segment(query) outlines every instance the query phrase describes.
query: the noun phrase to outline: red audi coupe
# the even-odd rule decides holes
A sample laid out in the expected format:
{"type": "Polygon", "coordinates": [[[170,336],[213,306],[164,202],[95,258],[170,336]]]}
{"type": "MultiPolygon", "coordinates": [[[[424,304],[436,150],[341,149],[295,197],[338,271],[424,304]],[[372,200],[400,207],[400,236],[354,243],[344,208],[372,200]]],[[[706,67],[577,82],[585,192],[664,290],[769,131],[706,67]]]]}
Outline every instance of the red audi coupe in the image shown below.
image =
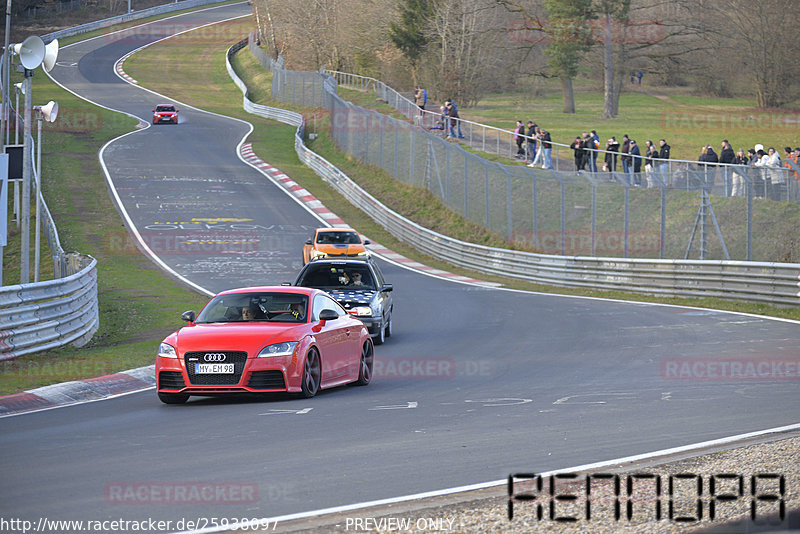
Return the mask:
{"type": "Polygon", "coordinates": [[[165,338],[159,347],[155,366],[158,398],[166,404],[185,403],[191,395],[208,396],[236,393],[291,392],[310,399],[320,390],[350,383],[367,386],[372,375],[374,349],[369,332],[362,322],[348,313],[325,292],[311,288],[284,286],[266,286],[235,289],[219,293],[210,300],[197,316],[194,311],[186,311],[181,318],[189,323],[165,338]]]}

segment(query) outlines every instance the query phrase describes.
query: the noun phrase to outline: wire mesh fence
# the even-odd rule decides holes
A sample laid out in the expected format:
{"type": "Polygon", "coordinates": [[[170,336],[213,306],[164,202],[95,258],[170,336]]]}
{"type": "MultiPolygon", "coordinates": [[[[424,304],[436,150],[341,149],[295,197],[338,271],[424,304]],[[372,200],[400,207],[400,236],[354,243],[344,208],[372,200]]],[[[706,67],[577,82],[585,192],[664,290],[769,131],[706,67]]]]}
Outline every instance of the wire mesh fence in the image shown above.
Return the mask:
{"type": "MultiPolygon", "coordinates": [[[[565,148],[553,142],[553,168],[532,167],[518,162],[504,164],[484,159],[457,142],[430,129],[431,119],[409,100],[377,80],[341,73],[289,71],[281,59],[272,60],[251,37],[250,48],[263,66],[273,72],[272,97],[276,100],[302,106],[321,107],[330,112],[331,137],[343,151],[367,164],[379,167],[399,181],[429,190],[451,210],[505,238],[510,244],[552,254],[655,258],[718,259],[794,262],[800,257],[800,247],[793,224],[800,215],[800,183],[797,179],[799,169],[719,165],[674,160],[648,161],[643,172],[567,170],[557,151],[565,148]],[[338,84],[374,92],[408,118],[402,121],[346,102],[335,93],[338,84]]],[[[465,145],[491,152],[509,142],[500,142],[508,132],[462,120],[465,145]]]]}

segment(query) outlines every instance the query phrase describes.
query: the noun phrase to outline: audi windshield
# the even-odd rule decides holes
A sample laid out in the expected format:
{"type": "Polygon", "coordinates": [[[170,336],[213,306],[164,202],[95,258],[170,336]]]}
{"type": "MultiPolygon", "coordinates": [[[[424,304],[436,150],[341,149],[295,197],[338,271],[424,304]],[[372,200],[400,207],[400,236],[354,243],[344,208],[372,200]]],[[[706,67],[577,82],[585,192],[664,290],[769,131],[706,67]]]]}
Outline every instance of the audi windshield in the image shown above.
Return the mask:
{"type": "Polygon", "coordinates": [[[282,293],[245,292],[220,295],[212,299],[204,308],[195,320],[195,324],[211,323],[244,322],[282,322],[305,323],[307,319],[308,296],[300,294],[282,293]]]}

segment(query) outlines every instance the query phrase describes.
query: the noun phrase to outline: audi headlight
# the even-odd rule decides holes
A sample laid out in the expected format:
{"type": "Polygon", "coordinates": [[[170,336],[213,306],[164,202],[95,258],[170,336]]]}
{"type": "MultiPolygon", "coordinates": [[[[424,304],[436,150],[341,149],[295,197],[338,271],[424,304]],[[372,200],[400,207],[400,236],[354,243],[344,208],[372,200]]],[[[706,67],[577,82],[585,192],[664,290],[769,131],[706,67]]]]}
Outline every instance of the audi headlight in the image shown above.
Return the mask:
{"type": "Polygon", "coordinates": [[[168,344],[162,342],[159,346],[158,351],[158,357],[177,359],[177,353],[175,348],[168,344]]]}
{"type": "Polygon", "coordinates": [[[364,306],[359,306],[351,309],[351,313],[357,316],[362,317],[372,316],[372,311],[370,307],[364,306]]]}
{"type": "Polygon", "coordinates": [[[257,357],[261,358],[262,357],[291,356],[295,349],[298,342],[283,342],[270,345],[261,350],[257,357]]]}

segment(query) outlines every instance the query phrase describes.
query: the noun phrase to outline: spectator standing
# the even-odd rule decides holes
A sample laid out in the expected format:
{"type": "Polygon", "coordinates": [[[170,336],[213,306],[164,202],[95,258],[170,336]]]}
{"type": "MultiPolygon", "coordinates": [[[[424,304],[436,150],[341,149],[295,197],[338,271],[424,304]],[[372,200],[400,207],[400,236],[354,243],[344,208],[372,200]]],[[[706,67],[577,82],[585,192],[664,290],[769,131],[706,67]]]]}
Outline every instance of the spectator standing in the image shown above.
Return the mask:
{"type": "Polygon", "coordinates": [[[584,170],[588,169],[591,170],[591,149],[594,148],[592,140],[588,132],[583,132],[581,139],[583,151],[583,162],[582,169],[584,170]]]}
{"type": "Polygon", "coordinates": [[[447,109],[447,113],[449,126],[448,131],[448,137],[456,137],[455,129],[458,117],[457,111],[452,101],[449,100],[444,104],[447,109]]]}
{"type": "Polygon", "coordinates": [[[612,136],[607,142],[605,150],[607,151],[604,157],[604,171],[609,172],[616,172],[617,154],[620,148],[619,142],[612,136]]]}
{"type": "Polygon", "coordinates": [[[768,194],[768,182],[769,178],[766,172],[766,165],[768,158],[767,154],[763,151],[763,145],[758,145],[757,143],[753,165],[759,168],[758,177],[758,182],[756,190],[756,198],[766,198],[768,194]]]}
{"type": "Polygon", "coordinates": [[[590,156],[590,171],[596,174],[598,170],[597,165],[597,161],[599,153],[600,145],[599,141],[599,137],[596,131],[592,129],[591,134],[591,139],[592,141],[591,146],[594,150],[591,151],[590,156]]]}
{"type": "Polygon", "coordinates": [[[551,154],[552,148],[550,131],[544,130],[542,132],[542,138],[543,156],[544,160],[542,168],[545,169],[552,169],[552,158],[551,154]]]}
{"type": "MultiPolygon", "coordinates": [[[[719,157],[719,163],[723,164],[731,164],[735,158],[735,154],[730,144],[726,138],[721,144],[722,148],[719,157]]],[[[724,196],[731,196],[731,182],[730,178],[731,174],[731,168],[726,165],[722,165],[721,168],[724,192],[724,196]]]]}
{"type": "Polygon", "coordinates": [[[668,174],[670,154],[671,148],[663,138],[659,140],[659,151],[657,167],[661,181],[666,185],[668,185],[668,174]]]}
{"type": "Polygon", "coordinates": [[[526,163],[532,163],[535,157],[536,152],[537,148],[537,137],[538,127],[534,121],[528,121],[527,128],[526,151],[526,163]]]}
{"type": "MultiPolygon", "coordinates": [[[[743,170],[738,169],[737,167],[733,167],[731,172],[732,180],[732,184],[731,197],[739,197],[744,196],[744,181],[743,170]]],[[[749,165],[750,159],[741,147],[734,157],[732,162],[734,165],[743,166],[749,165]]]]}
{"type": "Polygon", "coordinates": [[[623,173],[629,174],[630,163],[631,163],[629,154],[630,140],[628,135],[624,133],[622,144],[620,148],[620,158],[621,160],[623,173]]]}
{"type": "MultiPolygon", "coordinates": [[[[462,132],[460,124],[460,117],[457,104],[453,99],[448,99],[446,103],[449,103],[453,110],[453,114],[450,116],[452,121],[454,117],[456,127],[453,132],[457,129],[458,134],[458,138],[462,139],[465,137],[462,132]]],[[[456,137],[455,132],[452,137],[456,137]]]]}
{"type": "Polygon", "coordinates": [[[795,169],[800,166],[800,147],[795,147],[790,158],[787,158],[794,163],[795,167],[792,167],[792,171],[787,175],[787,190],[788,200],[796,202],[800,201],[800,173],[795,169]]]}
{"type": "Polygon", "coordinates": [[[523,121],[517,119],[513,137],[514,141],[517,146],[517,151],[515,157],[520,159],[525,157],[525,149],[522,147],[525,142],[525,127],[523,121]]]}
{"type": "Polygon", "coordinates": [[[420,108],[420,115],[423,115],[425,107],[427,100],[427,91],[421,87],[417,86],[414,93],[415,101],[416,105],[420,108]]]}
{"type": "Polygon", "coordinates": [[[784,167],[790,170],[786,173],[787,177],[793,178],[794,180],[798,180],[798,173],[793,170],[793,166],[791,164],[792,162],[796,166],[798,163],[797,157],[795,153],[792,148],[788,146],[784,148],[785,153],[784,160],[784,167]]]}
{"type": "Polygon", "coordinates": [[[646,140],[645,163],[645,167],[647,183],[647,188],[656,188],[657,182],[655,175],[656,171],[655,167],[659,152],[655,145],[651,140],[646,140]]]}
{"type": "Polygon", "coordinates": [[[770,198],[773,200],[780,200],[784,197],[783,192],[785,182],[782,167],[782,163],[778,153],[773,147],[769,147],[767,154],[767,159],[766,166],[768,170],[770,181],[770,198]]]}
{"type": "Polygon", "coordinates": [[[715,165],[710,165],[718,163],[718,156],[710,145],[706,145],[702,150],[701,155],[698,161],[704,162],[707,164],[702,166],[703,178],[705,186],[713,187],[715,180],[715,173],[716,175],[715,165]]]}
{"type": "Polygon", "coordinates": [[[585,164],[584,153],[584,145],[583,141],[580,136],[575,138],[570,147],[574,152],[574,162],[576,167],[576,171],[582,171],[585,164]]]}
{"type": "Polygon", "coordinates": [[[642,162],[641,153],[638,145],[632,138],[629,143],[629,153],[632,159],[630,168],[632,171],[631,177],[635,186],[640,187],[642,186],[641,179],[641,170],[642,162]]]}
{"type": "Polygon", "coordinates": [[[534,167],[542,163],[544,158],[543,153],[543,130],[537,126],[535,129],[535,136],[537,140],[537,147],[536,154],[532,162],[527,165],[530,167],[534,167]]]}
{"type": "Polygon", "coordinates": [[[641,85],[641,81],[643,76],[643,72],[641,71],[637,71],[636,76],[638,81],[638,85],[641,85]]]}
{"type": "MultiPolygon", "coordinates": [[[[795,147],[792,152],[791,156],[786,158],[794,163],[795,167],[800,167],[800,147],[795,147]]],[[[797,170],[792,170],[789,175],[795,180],[800,181],[800,175],[797,170]]],[[[793,169],[795,168],[788,164],[786,164],[789,168],[793,169]]]]}

